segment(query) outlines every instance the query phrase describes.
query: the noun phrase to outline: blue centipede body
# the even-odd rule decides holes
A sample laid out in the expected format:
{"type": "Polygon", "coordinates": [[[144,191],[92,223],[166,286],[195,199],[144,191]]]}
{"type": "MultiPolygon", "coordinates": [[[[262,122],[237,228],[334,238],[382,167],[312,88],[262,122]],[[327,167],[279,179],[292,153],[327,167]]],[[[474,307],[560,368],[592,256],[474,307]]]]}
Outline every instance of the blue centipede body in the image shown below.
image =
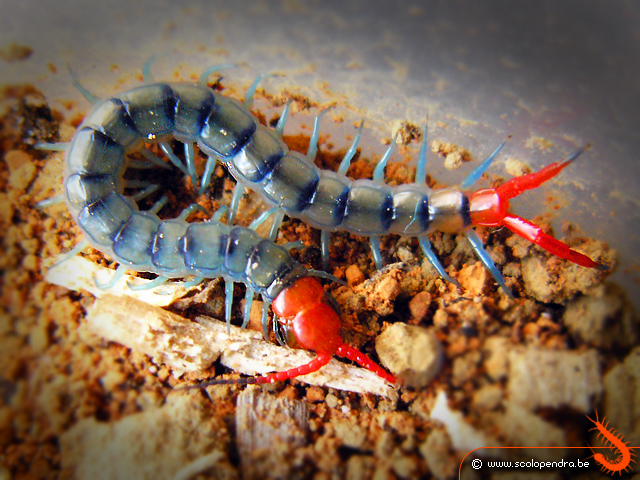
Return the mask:
{"type": "Polygon", "coordinates": [[[144,142],[160,141],[169,135],[187,142],[196,140],[207,148],[230,154],[243,148],[255,132],[256,124],[237,103],[215,93],[209,89],[185,84],[173,85],[155,84],[136,88],[120,97],[108,99],[95,107],[78,129],[67,155],[65,179],[67,203],[70,211],[90,243],[109,254],[117,261],[134,270],[153,272],[172,279],[192,275],[199,277],[224,277],[232,281],[242,282],[269,301],[273,300],[281,290],[306,273],[305,269],[290,257],[287,250],[260,237],[251,229],[226,225],[217,221],[190,223],[180,219],[162,220],[155,213],[140,211],[135,201],[124,194],[123,174],[126,167],[126,154],[144,142]],[[221,140],[222,131],[231,132],[232,141],[221,140]]]}

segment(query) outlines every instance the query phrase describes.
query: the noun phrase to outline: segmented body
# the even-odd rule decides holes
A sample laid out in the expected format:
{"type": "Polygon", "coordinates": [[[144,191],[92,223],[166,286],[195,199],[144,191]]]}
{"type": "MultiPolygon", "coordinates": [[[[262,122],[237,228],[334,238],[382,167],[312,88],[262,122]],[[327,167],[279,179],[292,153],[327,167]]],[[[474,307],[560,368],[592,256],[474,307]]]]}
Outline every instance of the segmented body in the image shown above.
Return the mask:
{"type": "Polygon", "coordinates": [[[214,221],[189,223],[182,219],[161,220],[153,211],[140,211],[135,201],[124,194],[125,183],[123,175],[127,165],[127,154],[139,148],[144,142],[156,142],[172,137],[184,142],[196,142],[207,152],[239,153],[249,137],[259,142],[255,124],[245,126],[246,112],[237,101],[224,97],[205,87],[186,84],[169,85],[158,84],[143,86],[97,104],[78,129],[68,150],[64,182],[66,201],[71,214],[90,243],[130,269],[151,272],[170,278],[192,276],[209,278],[221,276],[230,281],[245,283],[249,291],[261,294],[267,306],[274,301],[274,310],[286,327],[292,330],[299,346],[317,351],[318,357],[309,364],[293,370],[258,378],[258,383],[285,379],[317,370],[335,354],[351,358],[394,384],[395,378],[341,340],[339,316],[325,296],[321,285],[308,275],[308,271],[291,257],[286,249],[262,238],[252,229],[230,226],[214,221]]]}
{"type": "MultiPolygon", "coordinates": [[[[91,244],[133,270],[155,272],[165,278],[223,276],[226,280],[246,283],[250,296],[257,291],[291,327],[302,345],[319,353],[314,369],[336,353],[354,359],[387,379],[396,380],[360,353],[349,349],[334,331],[325,342],[326,331],[311,324],[303,312],[321,310],[324,316],[317,322],[336,323],[326,308],[316,308],[329,302],[306,280],[308,272],[288,255],[287,251],[247,229],[227,226],[216,221],[190,224],[183,218],[162,221],[154,211],[139,211],[136,201],[124,195],[127,155],[148,143],[159,142],[172,163],[196,182],[193,143],[209,156],[201,189],[206,188],[215,161],[220,159],[240,184],[250,187],[283,212],[322,230],[323,259],[328,260],[328,232],[341,230],[370,237],[376,264],[381,267],[379,236],[389,233],[419,237],[422,249],[441,275],[453,282],[432,252],[426,235],[435,230],[450,233],[465,232],[478,256],[507,294],[512,295],[477,235],[470,228],[474,225],[505,226],[558,256],[588,267],[605,268],[543,232],[541,228],[508,212],[509,199],[552,178],[575,159],[581,151],[534,174],[515,178],[497,188],[468,193],[453,188],[432,190],[425,183],[426,142],[424,138],[415,183],[391,187],[383,183],[383,167],[392,150],[388,150],[374,173],[374,180],[352,180],[344,175],[357,143],[353,145],[337,172],[321,170],[312,162],[318,137],[315,128],[308,156],[288,149],[279,132],[261,125],[244,103],[224,96],[202,84],[159,83],[140,86],[121,95],[98,103],[79,127],[68,152],[65,179],[65,196],[69,210],[91,244]],[[277,300],[298,284],[307,286],[297,298],[297,314],[277,300]],[[170,138],[185,143],[186,168],[171,152],[170,138]],[[302,342],[306,330],[317,332],[302,342]]],[[[501,147],[470,175],[474,182],[501,147]]],[[[229,321],[232,290],[227,283],[227,317],[229,321]]],[[[237,207],[232,200],[231,219],[237,207]]],[[[262,321],[266,327],[266,309],[262,321]]]]}

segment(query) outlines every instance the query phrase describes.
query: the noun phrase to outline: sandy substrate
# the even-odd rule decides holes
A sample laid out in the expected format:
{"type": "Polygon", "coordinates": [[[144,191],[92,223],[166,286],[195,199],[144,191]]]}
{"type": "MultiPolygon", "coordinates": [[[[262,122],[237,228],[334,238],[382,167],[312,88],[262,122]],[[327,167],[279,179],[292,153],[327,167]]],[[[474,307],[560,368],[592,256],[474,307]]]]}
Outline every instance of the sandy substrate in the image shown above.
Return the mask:
{"type": "MultiPolygon", "coordinates": [[[[466,452],[481,446],[569,447],[595,443],[586,416],[597,410],[633,445],[640,445],[640,352],[637,320],[619,288],[606,282],[607,273],[583,268],[554,257],[505,230],[478,230],[516,298],[508,298],[479,263],[464,237],[437,233],[431,237],[434,249],[451,276],[461,282],[462,291],[442,280],[421,254],[416,240],[389,236],[382,240],[386,268],[377,273],[365,239],[341,233],[332,236],[331,271],[350,286],[327,285],[343,311],[344,341],[361,349],[403,379],[405,387],[392,387],[368,372],[336,360],[318,374],[262,388],[219,385],[201,389],[185,388],[196,381],[223,375],[227,378],[288,368],[306,362],[313,355],[266,343],[255,330],[227,332],[223,319],[224,287],[215,279],[187,291],[178,287],[138,297],[125,287],[103,292],[94,287],[91,276],[115,265],[90,247],[62,273],[51,268],[55,258],[78,243],[78,231],[62,203],[40,211],[34,203],[62,193],[62,154],[36,151],[30,147],[38,141],[68,141],[80,119],[49,111],[45,100],[30,87],[15,87],[2,92],[0,131],[1,320],[0,324],[0,478],[319,478],[453,478],[466,452]]],[[[286,220],[277,242],[302,240],[305,246],[293,254],[308,267],[321,269],[318,232],[295,220],[286,220]]],[[[584,238],[569,224],[557,236],[577,250],[606,265],[616,266],[616,253],[602,241],[584,238]]],[[[419,131],[404,125],[399,158],[386,169],[391,184],[411,182],[414,170],[407,161],[417,146],[419,131]]],[[[234,183],[219,166],[211,189],[197,201],[210,212],[228,201],[234,183]]],[[[485,450],[482,457],[569,458],[571,450],[485,450]]],[[[463,161],[476,161],[466,150],[435,143],[432,147],[451,168],[463,161]]],[[[165,216],[174,216],[190,202],[188,180],[172,194],[165,216]]],[[[335,169],[344,152],[333,151],[323,137],[317,165],[335,169]]],[[[251,194],[243,200],[241,224],[247,225],[263,208],[261,201],[251,194]]],[[[348,173],[355,178],[371,177],[371,159],[359,158],[348,173]]],[[[243,288],[235,288],[234,324],[241,324],[243,288]]],[[[285,137],[291,148],[306,151],[306,135],[285,137]]],[[[258,331],[259,304],[256,300],[251,325],[258,331]]],[[[466,478],[481,478],[466,465],[466,478]]],[[[293,105],[309,107],[306,98],[293,105]]]]}

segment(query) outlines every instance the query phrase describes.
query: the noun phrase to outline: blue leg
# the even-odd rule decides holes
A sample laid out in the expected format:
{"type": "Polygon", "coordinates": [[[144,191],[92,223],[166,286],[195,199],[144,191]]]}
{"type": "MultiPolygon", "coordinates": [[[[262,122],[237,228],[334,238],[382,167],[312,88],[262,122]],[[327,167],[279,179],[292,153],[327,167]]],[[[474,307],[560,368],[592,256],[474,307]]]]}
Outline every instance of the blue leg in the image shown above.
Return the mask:
{"type": "Polygon", "coordinates": [[[34,149],[45,151],[66,151],[71,144],[71,142],[64,142],[54,143],[42,142],[34,145],[34,149]]]}
{"type": "Polygon", "coordinates": [[[218,65],[210,67],[203,72],[198,80],[198,84],[202,85],[206,85],[208,81],[209,76],[212,74],[224,69],[237,67],[239,65],[233,64],[224,64],[222,65],[218,65]]]}
{"type": "Polygon", "coordinates": [[[278,231],[281,225],[284,218],[284,212],[278,209],[274,214],[273,219],[273,223],[272,223],[268,239],[275,243],[275,239],[276,241],[278,231]]]}
{"type": "MultiPolygon", "coordinates": [[[[151,151],[145,147],[140,150],[140,153],[143,155],[150,165],[146,166],[139,166],[133,168],[156,168],[171,169],[170,165],[168,164],[157,156],[151,151]]],[[[130,158],[127,166],[132,167],[131,160],[130,158]]],[[[139,165],[144,165],[140,162],[138,162],[139,165]]]]}
{"type": "Polygon", "coordinates": [[[41,210],[43,210],[54,205],[61,204],[59,203],[64,203],[65,199],[64,194],[61,194],[41,201],[35,204],[36,209],[41,210]]]}
{"type": "Polygon", "coordinates": [[[84,237],[79,243],[68,252],[59,258],[52,266],[53,267],[57,266],[63,263],[78,254],[87,247],[89,246],[89,241],[84,237]]]}
{"type": "Polygon", "coordinates": [[[155,60],[156,56],[152,55],[147,61],[144,66],[142,71],[143,75],[143,81],[147,83],[149,83],[153,82],[153,78],[151,72],[151,66],[152,64],[155,60]]]}
{"type": "Polygon", "coordinates": [[[318,148],[318,147],[320,120],[333,106],[331,106],[321,111],[315,118],[314,121],[314,125],[307,153],[306,155],[309,160],[314,161],[318,148]]]}
{"type": "Polygon", "coordinates": [[[361,136],[364,123],[364,119],[359,126],[358,132],[351,146],[345,155],[337,171],[337,173],[341,175],[345,175],[356,152],[361,136]]]}
{"type": "Polygon", "coordinates": [[[128,266],[120,264],[117,268],[111,280],[107,282],[102,284],[98,282],[94,275],[93,277],[94,283],[96,287],[102,290],[107,290],[112,288],[124,275],[128,266]]]}
{"type": "Polygon", "coordinates": [[[71,76],[74,87],[82,94],[84,98],[92,104],[96,104],[100,101],[99,97],[95,96],[79,83],[70,67],[68,67],[70,76],[71,76]]]}
{"type": "Polygon", "coordinates": [[[503,276],[496,266],[488,253],[485,249],[481,240],[474,230],[467,230],[466,235],[474,251],[477,255],[481,262],[489,271],[497,283],[510,298],[514,298],[510,289],[505,284],[503,276]]]}
{"type": "Polygon", "coordinates": [[[244,186],[238,182],[235,187],[230,204],[229,209],[230,210],[228,220],[228,224],[231,225],[234,223],[238,210],[240,201],[244,192],[244,186]]]}
{"type": "Polygon", "coordinates": [[[419,156],[417,162],[417,168],[415,178],[415,184],[426,184],[426,169],[427,147],[428,120],[425,123],[419,156]]]}
{"type": "Polygon", "coordinates": [[[304,244],[301,240],[297,240],[299,241],[288,242],[279,246],[286,249],[288,251],[290,251],[294,249],[300,249],[304,248],[304,244]]]}
{"type": "Polygon", "coordinates": [[[467,189],[471,187],[481,176],[491,164],[497,155],[511,137],[510,135],[498,146],[496,150],[479,165],[471,172],[466,177],[461,184],[461,189],[467,189]]]}
{"type": "Polygon", "coordinates": [[[232,333],[231,332],[231,317],[233,300],[234,282],[227,280],[225,280],[225,318],[227,326],[228,334],[232,333]]]}
{"type": "Polygon", "coordinates": [[[168,277],[159,276],[156,278],[148,282],[138,285],[133,285],[127,281],[128,288],[133,291],[140,291],[149,290],[161,285],[165,284],[169,279],[168,277]]]}
{"type": "Polygon", "coordinates": [[[263,329],[263,336],[266,341],[268,341],[269,337],[268,332],[268,321],[269,323],[268,313],[271,302],[267,301],[263,296],[263,301],[261,321],[263,329]]]}
{"type": "Polygon", "coordinates": [[[192,280],[186,281],[182,283],[183,289],[187,290],[201,283],[204,279],[204,277],[194,277],[192,280]]]}
{"type": "Polygon", "coordinates": [[[275,130],[277,135],[281,138],[283,137],[283,133],[287,119],[289,114],[290,108],[292,101],[290,98],[283,109],[282,115],[278,121],[277,125],[275,130]]]}
{"type": "Polygon", "coordinates": [[[138,192],[131,197],[133,200],[137,202],[147,197],[159,189],[159,185],[155,184],[149,186],[142,190],[143,191],[138,192]]]}
{"type": "Polygon", "coordinates": [[[168,198],[166,196],[162,196],[149,210],[150,213],[157,214],[166,204],[168,202],[168,198]]]}
{"type": "Polygon", "coordinates": [[[262,224],[272,215],[278,210],[278,207],[272,207],[272,208],[260,214],[257,218],[252,221],[248,228],[255,230],[262,224]]]}
{"type": "Polygon", "coordinates": [[[330,242],[330,231],[326,230],[321,230],[321,248],[323,267],[327,271],[329,267],[330,252],[329,250],[330,242]]]}
{"type": "Polygon", "coordinates": [[[184,209],[176,219],[181,221],[185,221],[194,211],[198,210],[206,214],[207,212],[205,208],[198,204],[193,203],[184,209]]]}
{"type": "Polygon", "coordinates": [[[245,95],[244,102],[244,106],[249,110],[253,107],[255,93],[260,82],[266,77],[271,77],[276,76],[273,74],[261,74],[254,80],[248,89],[245,95]]]}
{"type": "Polygon", "coordinates": [[[228,211],[228,207],[225,205],[223,205],[215,212],[209,221],[220,222],[223,215],[228,211]]]}
{"type": "Polygon", "coordinates": [[[209,156],[205,168],[204,173],[202,177],[201,184],[199,191],[199,194],[202,195],[210,184],[210,180],[218,160],[215,157],[209,156]]]}
{"type": "Polygon", "coordinates": [[[431,247],[431,244],[427,237],[419,237],[419,242],[423,251],[425,255],[429,261],[437,271],[444,279],[453,284],[457,287],[462,288],[458,281],[453,278],[449,276],[433,251],[431,247]]]}
{"type": "Polygon", "coordinates": [[[194,147],[193,143],[188,142],[184,144],[184,150],[187,168],[187,170],[192,181],[193,188],[195,189],[198,184],[196,172],[195,161],[195,156],[194,147]]]}
{"type": "Polygon", "coordinates": [[[383,263],[381,251],[380,246],[381,239],[377,236],[373,236],[369,238],[370,245],[376,266],[377,269],[380,270],[383,268],[383,263]]]}
{"type": "Polygon", "coordinates": [[[245,297],[245,302],[243,322],[241,326],[242,329],[245,329],[249,321],[251,308],[253,302],[254,296],[255,291],[247,286],[245,297]]]}
{"type": "Polygon", "coordinates": [[[396,133],[390,145],[383,156],[377,164],[373,174],[373,180],[377,182],[384,183],[384,170],[389,159],[394,149],[397,140],[398,134],[396,133]]]}
{"type": "MultiPolygon", "coordinates": [[[[165,153],[173,165],[177,167],[184,175],[189,176],[189,173],[187,169],[180,160],[173,152],[170,145],[166,142],[160,142],[159,144],[164,153],[165,153]]],[[[195,186],[198,183],[194,183],[195,186]]]]}

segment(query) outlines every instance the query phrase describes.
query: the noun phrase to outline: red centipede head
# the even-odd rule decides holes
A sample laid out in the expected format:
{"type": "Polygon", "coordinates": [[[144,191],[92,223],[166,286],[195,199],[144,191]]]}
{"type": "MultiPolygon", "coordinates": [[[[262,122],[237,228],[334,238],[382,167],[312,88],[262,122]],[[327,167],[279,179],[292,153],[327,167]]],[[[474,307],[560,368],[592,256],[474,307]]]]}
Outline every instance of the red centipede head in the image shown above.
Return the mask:
{"type": "Polygon", "coordinates": [[[483,189],[472,193],[469,197],[470,214],[471,220],[474,225],[490,227],[505,226],[518,235],[538,245],[554,255],[585,267],[607,270],[608,267],[593,261],[587,256],[571,249],[570,247],[545,233],[540,226],[509,212],[509,199],[516,197],[527,190],[536,188],[555,176],[573,161],[584,151],[586,147],[576,152],[563,161],[549,165],[538,172],[513,178],[497,188],[483,189]]]}
{"type": "Polygon", "coordinates": [[[393,384],[397,383],[396,378],[371,360],[367,355],[344,343],[340,333],[340,315],[329,301],[321,284],[313,277],[302,277],[282,291],[273,301],[272,307],[279,320],[285,328],[290,346],[299,347],[316,352],[317,356],[307,364],[288,370],[269,374],[264,376],[230,380],[225,379],[208,381],[196,386],[201,388],[207,385],[222,384],[262,384],[285,380],[315,372],[328,363],[334,355],[345,357],[357,363],[393,384]]]}

